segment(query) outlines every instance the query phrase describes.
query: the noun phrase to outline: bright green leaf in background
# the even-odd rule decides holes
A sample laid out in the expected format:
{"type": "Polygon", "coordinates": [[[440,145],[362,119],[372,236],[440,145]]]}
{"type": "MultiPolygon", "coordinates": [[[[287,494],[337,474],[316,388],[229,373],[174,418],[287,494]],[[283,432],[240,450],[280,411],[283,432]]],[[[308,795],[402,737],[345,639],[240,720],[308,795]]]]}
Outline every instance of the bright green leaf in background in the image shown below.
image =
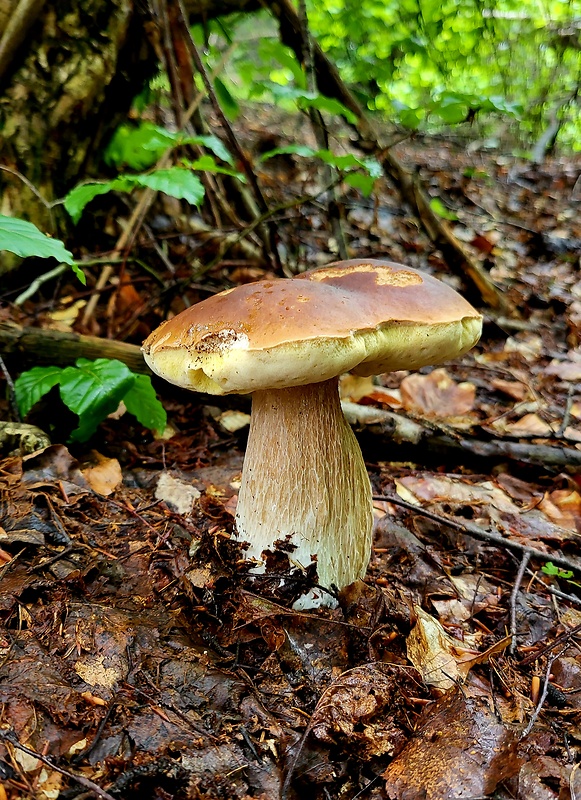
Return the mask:
{"type": "Polygon", "coordinates": [[[452,211],[445,206],[439,198],[435,197],[430,200],[430,208],[440,217],[447,220],[454,221],[458,219],[457,215],[452,211]]]}
{"type": "Polygon", "coordinates": [[[179,199],[184,199],[193,205],[199,205],[204,196],[204,188],[199,178],[188,169],[183,167],[177,166],[138,175],[126,175],[110,181],[80,184],[72,190],[64,199],[64,205],[74,222],[78,222],[86,205],[97,196],[112,191],[130,192],[137,187],[146,187],[162,192],[179,199]]]}
{"type": "Polygon", "coordinates": [[[71,266],[74,262],[72,253],[66,249],[62,241],[48,237],[39,230],[34,224],[21,219],[0,215],[0,250],[6,250],[24,258],[32,256],[42,258],[54,258],[71,266]]]}
{"type": "Polygon", "coordinates": [[[212,153],[219,159],[232,166],[233,162],[232,156],[219,138],[212,135],[189,136],[180,132],[173,132],[144,120],[137,125],[122,124],[116,131],[105,150],[104,157],[105,163],[119,167],[127,167],[137,170],[143,170],[153,166],[166,151],[184,145],[196,145],[204,148],[212,153]]]}
{"type": "Polygon", "coordinates": [[[76,366],[62,369],[55,367],[36,367],[21,374],[15,382],[15,393],[20,414],[24,417],[39,400],[55,386],[59,384],[61,398],[67,407],[79,416],[79,425],[71,434],[71,440],[86,441],[92,436],[100,422],[117,409],[121,401],[125,402],[128,411],[133,414],[143,426],[153,430],[164,430],[167,420],[165,411],[156,396],[149,376],[135,374],[119,360],[99,359],[92,361],[81,358],[76,361],[76,366]]]}

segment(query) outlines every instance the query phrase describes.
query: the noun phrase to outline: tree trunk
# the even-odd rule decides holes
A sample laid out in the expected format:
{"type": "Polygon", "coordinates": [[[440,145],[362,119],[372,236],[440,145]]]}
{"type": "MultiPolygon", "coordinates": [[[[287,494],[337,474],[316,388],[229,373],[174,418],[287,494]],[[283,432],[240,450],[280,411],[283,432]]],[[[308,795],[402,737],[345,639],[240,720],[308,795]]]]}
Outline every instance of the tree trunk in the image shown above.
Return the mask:
{"type": "MultiPolygon", "coordinates": [[[[133,100],[158,65],[151,42],[156,38],[156,25],[145,0],[0,0],[0,213],[30,220],[47,233],[63,236],[69,222],[61,206],[50,208],[52,202],[62,197],[81,179],[97,175],[99,154],[108,136],[127,113],[133,100]]],[[[191,0],[185,3],[193,21],[205,21],[219,14],[261,7],[259,0],[191,0]]],[[[0,276],[12,268],[15,260],[0,252],[0,276]]]]}

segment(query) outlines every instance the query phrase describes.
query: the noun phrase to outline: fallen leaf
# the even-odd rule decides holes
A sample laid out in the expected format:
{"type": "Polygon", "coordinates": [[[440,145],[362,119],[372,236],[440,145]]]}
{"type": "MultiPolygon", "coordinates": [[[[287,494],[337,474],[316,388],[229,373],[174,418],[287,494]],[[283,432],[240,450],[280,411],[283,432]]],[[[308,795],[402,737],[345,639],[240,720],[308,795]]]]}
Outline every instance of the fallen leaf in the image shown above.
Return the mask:
{"type": "Polygon", "coordinates": [[[466,415],[473,410],[475,399],[475,385],[468,382],[456,383],[444,369],[435,369],[429,375],[413,374],[404,378],[400,386],[401,397],[404,408],[427,417],[448,418],[466,415]]]}
{"type": "Polygon", "coordinates": [[[525,383],[514,381],[510,381],[499,379],[494,379],[490,382],[491,388],[495,389],[520,402],[529,396],[529,390],[525,383]]]}
{"type": "Polygon", "coordinates": [[[171,508],[180,514],[191,514],[195,501],[199,499],[201,495],[201,491],[189,483],[173,476],[168,472],[165,471],[160,474],[155,492],[156,499],[163,501],[171,508]]]}
{"type": "Polygon", "coordinates": [[[430,503],[445,502],[449,504],[486,506],[491,505],[500,510],[512,513],[518,513],[519,509],[504,491],[489,481],[478,484],[470,484],[457,479],[427,474],[423,476],[405,476],[397,480],[398,494],[403,497],[400,490],[402,486],[417,499],[430,503]]]}
{"type": "Polygon", "coordinates": [[[581,531],[581,495],[576,490],[562,489],[545,494],[539,505],[539,507],[551,521],[564,528],[574,531],[581,531]]]}
{"type": "Polygon", "coordinates": [[[121,485],[123,478],[121,467],[117,459],[113,458],[108,458],[93,450],[90,455],[95,466],[90,466],[83,469],[82,473],[92,490],[96,493],[105,496],[112,494],[117,487],[121,485]]]}
{"type": "Polygon", "coordinates": [[[568,351],[567,360],[561,360],[553,359],[544,372],[549,375],[554,375],[562,380],[569,381],[574,381],[581,380],[581,352],[578,350],[568,351]]]}
{"type": "Polygon", "coordinates": [[[511,435],[520,436],[532,436],[547,437],[553,435],[553,430],[550,425],[546,422],[536,413],[529,413],[520,418],[519,420],[513,423],[507,422],[503,424],[503,430],[511,435]]]}
{"type": "Polygon", "coordinates": [[[460,691],[455,688],[424,712],[424,722],[406,747],[390,764],[384,774],[387,796],[391,800],[454,800],[489,796],[503,780],[517,774],[522,762],[517,753],[518,731],[497,718],[497,704],[491,695],[472,693],[467,686],[460,691]]]}

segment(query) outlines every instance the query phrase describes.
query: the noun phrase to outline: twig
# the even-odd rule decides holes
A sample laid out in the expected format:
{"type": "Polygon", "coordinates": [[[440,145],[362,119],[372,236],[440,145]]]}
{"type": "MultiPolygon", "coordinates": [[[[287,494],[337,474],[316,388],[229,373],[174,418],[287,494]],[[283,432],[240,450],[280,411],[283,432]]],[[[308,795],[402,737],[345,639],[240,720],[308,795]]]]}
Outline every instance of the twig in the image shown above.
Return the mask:
{"type": "Polygon", "coordinates": [[[12,730],[4,730],[0,729],[0,739],[10,743],[10,744],[28,755],[37,759],[51,769],[65,776],[104,800],[118,800],[89,779],[71,772],[55,765],[51,759],[21,744],[16,735],[12,730]]]}
{"type": "Polygon", "coordinates": [[[55,204],[47,201],[33,183],[21,173],[17,170],[11,168],[4,165],[0,165],[0,170],[9,173],[16,177],[30,189],[30,190],[46,209],[51,210],[55,204]]]}
{"type": "Polygon", "coordinates": [[[14,305],[18,307],[35,294],[38,289],[45,283],[53,278],[61,275],[71,268],[66,264],[59,264],[58,266],[39,276],[33,281],[31,282],[30,286],[14,299],[14,305]]]}
{"type": "MultiPolygon", "coordinates": [[[[130,246],[142,222],[152,205],[157,195],[157,191],[147,188],[143,192],[127,224],[121,234],[112,252],[113,256],[130,246]]],[[[94,291],[85,308],[81,323],[87,327],[93,315],[101,293],[113,274],[113,267],[109,263],[102,271],[96,284],[94,291]]],[[[204,97],[203,91],[198,93],[183,116],[184,126],[189,121],[201,103],[204,97]]],[[[169,164],[173,146],[167,149],[154,166],[156,170],[162,169],[169,164]]],[[[233,48],[229,48],[225,53],[214,71],[213,76],[221,70],[228,58],[233,48]]]]}
{"type": "Polygon", "coordinates": [[[551,643],[545,646],[537,652],[531,654],[520,660],[519,665],[524,666],[537,660],[545,654],[564,642],[567,642],[577,634],[581,632],[581,624],[579,624],[559,636],[551,643]]]}
{"type": "MultiPolygon", "coordinates": [[[[195,66],[201,78],[213,109],[219,120],[232,151],[236,156],[247,178],[259,210],[262,215],[268,212],[268,206],[248,157],[239,143],[234,132],[221,107],[190,30],[188,23],[188,16],[182,0],[176,0],[180,8],[184,27],[187,32],[186,41],[195,66]]],[[[276,227],[270,223],[268,227],[270,254],[277,269],[282,268],[276,242],[276,227]]]]}
{"type": "Polygon", "coordinates": [[[489,542],[497,546],[517,551],[522,554],[528,554],[530,558],[537,558],[545,562],[550,561],[559,566],[581,572],[581,562],[573,561],[560,555],[530,547],[503,537],[499,534],[490,532],[471,523],[458,521],[446,515],[439,514],[409,503],[394,495],[373,495],[373,500],[390,502],[441,524],[457,530],[464,534],[489,542]]]}
{"type": "Polygon", "coordinates": [[[541,711],[547,696],[549,687],[549,680],[554,661],[559,657],[565,648],[562,649],[562,650],[555,654],[549,659],[545,673],[542,692],[537,705],[528,723],[521,736],[523,740],[531,731],[541,711]]]}
{"type": "Polygon", "coordinates": [[[525,552],[522,557],[511,595],[510,605],[511,611],[511,626],[510,630],[511,638],[511,642],[509,650],[512,655],[515,653],[517,640],[517,603],[520,587],[528,564],[530,559],[530,552],[525,552]]]}
{"type": "Polygon", "coordinates": [[[0,371],[7,383],[9,400],[10,406],[16,420],[20,423],[21,418],[16,398],[15,385],[1,355],[0,358],[0,371]]]}

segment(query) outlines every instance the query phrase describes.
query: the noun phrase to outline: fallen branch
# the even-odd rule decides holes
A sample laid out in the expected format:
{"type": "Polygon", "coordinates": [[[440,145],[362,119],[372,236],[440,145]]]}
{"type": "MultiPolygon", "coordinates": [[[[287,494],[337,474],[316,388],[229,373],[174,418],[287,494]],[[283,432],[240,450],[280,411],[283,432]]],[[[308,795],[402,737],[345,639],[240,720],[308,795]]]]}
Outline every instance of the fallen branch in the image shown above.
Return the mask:
{"type": "Polygon", "coordinates": [[[19,364],[30,362],[37,364],[67,365],[72,364],[80,357],[91,359],[102,358],[119,359],[135,372],[151,374],[143,359],[140,347],[124,342],[70,332],[57,331],[48,329],[24,327],[4,321],[0,326],[0,350],[5,358],[8,355],[20,355],[19,364]]]}
{"type": "Polygon", "coordinates": [[[550,552],[543,551],[506,538],[499,534],[491,532],[469,522],[461,522],[447,515],[439,514],[408,502],[395,495],[374,495],[373,500],[390,502],[401,507],[470,536],[491,543],[496,546],[516,551],[523,555],[546,562],[550,561],[556,565],[574,571],[581,572],[581,562],[550,552]]]}
{"type": "Polygon", "coordinates": [[[545,467],[577,469],[581,468],[581,451],[571,447],[524,443],[498,439],[487,441],[452,434],[449,429],[433,421],[420,423],[397,413],[349,402],[343,402],[342,406],[346,417],[351,425],[362,427],[374,434],[396,443],[405,442],[416,445],[420,444],[430,451],[439,452],[452,450],[466,452],[483,458],[516,460],[527,463],[541,465],[545,467]]]}

